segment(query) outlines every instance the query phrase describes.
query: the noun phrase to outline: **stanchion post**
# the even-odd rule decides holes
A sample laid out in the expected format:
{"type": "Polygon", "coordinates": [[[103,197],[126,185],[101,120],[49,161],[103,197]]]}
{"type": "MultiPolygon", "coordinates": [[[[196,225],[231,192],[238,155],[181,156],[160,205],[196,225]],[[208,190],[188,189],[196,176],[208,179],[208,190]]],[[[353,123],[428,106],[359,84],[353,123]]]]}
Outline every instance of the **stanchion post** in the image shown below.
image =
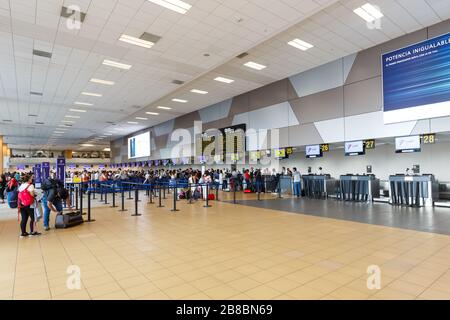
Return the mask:
{"type": "Polygon", "coordinates": [[[132,200],[133,199],[132,196],[131,191],[132,185],[130,184],[128,184],[128,188],[129,192],[128,200],[132,200]]]}
{"type": "Polygon", "coordinates": [[[204,207],[208,208],[206,207],[212,207],[209,204],[209,185],[207,182],[206,187],[206,202],[204,206],[204,207]]]}
{"type": "Polygon", "coordinates": [[[177,197],[177,187],[175,184],[173,195],[173,209],[170,211],[174,212],[179,211],[176,207],[177,197]]]}
{"type": "Polygon", "coordinates": [[[282,198],[281,193],[281,177],[279,177],[278,184],[278,199],[281,199],[282,198]]]}
{"type": "Polygon", "coordinates": [[[87,194],[87,210],[88,220],[84,222],[94,222],[95,220],[96,219],[91,219],[91,191],[88,191],[87,194]]]}
{"type": "Polygon", "coordinates": [[[78,206],[78,195],[79,191],[78,187],[75,187],[75,207],[77,211],[79,207],[78,206]]]}
{"type": "Polygon", "coordinates": [[[216,185],[216,193],[215,197],[216,199],[214,200],[218,201],[219,199],[219,185],[216,185]]]}
{"type": "Polygon", "coordinates": [[[159,198],[158,196],[159,200],[159,204],[158,206],[159,208],[164,207],[162,204],[161,190],[161,186],[158,187],[159,191],[159,198]]]}
{"type": "Polygon", "coordinates": [[[163,199],[166,199],[166,188],[164,183],[163,188],[163,199]]]}
{"type": "Polygon", "coordinates": [[[140,216],[142,215],[138,213],[138,203],[139,191],[137,188],[135,191],[135,213],[131,216],[140,216]]]}
{"type": "Polygon", "coordinates": [[[122,184],[121,191],[121,210],[118,211],[123,212],[128,210],[124,208],[125,195],[124,192],[123,186],[122,184]]]}
{"type": "Polygon", "coordinates": [[[236,204],[236,186],[234,183],[233,188],[233,203],[236,204]]]}
{"type": "Polygon", "coordinates": [[[107,198],[108,192],[107,188],[103,188],[105,189],[104,204],[107,204],[105,205],[109,204],[107,198]]]}
{"type": "Polygon", "coordinates": [[[99,186],[100,190],[100,200],[98,201],[103,202],[103,186],[101,185],[99,186]]]}
{"type": "Polygon", "coordinates": [[[80,199],[80,203],[79,208],[80,206],[80,212],[83,216],[84,212],[83,214],[83,192],[81,192],[79,193],[80,199]]]}
{"type": "Polygon", "coordinates": [[[153,200],[153,186],[151,183],[150,186],[148,188],[148,192],[149,202],[147,203],[152,204],[154,203],[153,200]]]}
{"type": "Polygon", "coordinates": [[[118,207],[116,205],[116,194],[114,185],[111,186],[112,190],[112,208],[118,207]]]}
{"type": "Polygon", "coordinates": [[[97,182],[96,182],[94,183],[93,184],[93,198],[95,201],[96,197],[97,185],[97,182]]]}

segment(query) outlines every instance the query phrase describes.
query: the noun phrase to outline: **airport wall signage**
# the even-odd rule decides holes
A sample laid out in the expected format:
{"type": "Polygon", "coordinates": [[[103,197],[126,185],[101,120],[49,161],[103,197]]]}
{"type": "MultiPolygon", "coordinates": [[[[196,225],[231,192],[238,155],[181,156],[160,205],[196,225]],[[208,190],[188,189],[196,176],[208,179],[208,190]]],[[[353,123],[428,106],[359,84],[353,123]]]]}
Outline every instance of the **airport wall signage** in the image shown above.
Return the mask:
{"type": "Polygon", "coordinates": [[[434,38],[391,52],[382,55],[384,123],[393,123],[447,116],[450,116],[450,69],[448,63],[450,59],[450,33],[434,38]]]}

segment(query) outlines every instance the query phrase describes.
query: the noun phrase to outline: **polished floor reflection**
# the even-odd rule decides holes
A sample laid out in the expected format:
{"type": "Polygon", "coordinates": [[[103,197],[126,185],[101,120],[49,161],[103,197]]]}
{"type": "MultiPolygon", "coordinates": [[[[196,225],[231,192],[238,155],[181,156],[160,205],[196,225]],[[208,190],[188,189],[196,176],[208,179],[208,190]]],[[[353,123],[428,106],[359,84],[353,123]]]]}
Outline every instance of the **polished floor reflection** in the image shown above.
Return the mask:
{"type": "Polygon", "coordinates": [[[442,207],[428,208],[423,207],[418,208],[403,206],[392,206],[386,203],[375,203],[371,204],[367,203],[345,202],[333,199],[321,200],[303,198],[299,199],[295,198],[280,199],[276,199],[276,195],[271,197],[266,197],[261,201],[254,199],[241,199],[237,202],[243,205],[290,212],[350,221],[421,231],[450,235],[450,208],[440,208],[442,207]]]}

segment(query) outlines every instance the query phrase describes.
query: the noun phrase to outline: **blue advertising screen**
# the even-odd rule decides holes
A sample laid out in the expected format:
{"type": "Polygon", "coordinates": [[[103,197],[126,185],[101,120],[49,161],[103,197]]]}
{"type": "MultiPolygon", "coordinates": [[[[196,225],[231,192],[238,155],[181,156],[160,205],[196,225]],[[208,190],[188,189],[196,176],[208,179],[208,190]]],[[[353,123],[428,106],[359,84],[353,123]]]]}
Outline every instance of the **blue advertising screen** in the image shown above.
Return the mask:
{"type": "Polygon", "coordinates": [[[392,52],[382,55],[383,71],[384,120],[385,123],[392,123],[446,116],[450,115],[450,33],[392,52]]]}

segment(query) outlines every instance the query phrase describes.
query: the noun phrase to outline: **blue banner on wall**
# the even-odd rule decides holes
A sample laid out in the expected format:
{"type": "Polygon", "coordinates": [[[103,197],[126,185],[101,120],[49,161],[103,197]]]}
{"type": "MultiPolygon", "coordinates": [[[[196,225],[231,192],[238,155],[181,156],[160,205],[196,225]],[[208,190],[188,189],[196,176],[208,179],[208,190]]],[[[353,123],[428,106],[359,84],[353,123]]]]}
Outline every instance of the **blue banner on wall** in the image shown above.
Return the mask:
{"type": "Polygon", "coordinates": [[[440,117],[450,115],[450,33],[411,46],[382,55],[383,71],[383,85],[384,113],[385,123],[390,123],[440,117]]]}
{"type": "Polygon", "coordinates": [[[33,168],[34,175],[35,181],[35,186],[39,189],[42,183],[41,168],[41,164],[36,164],[33,168]]]}
{"type": "Polygon", "coordinates": [[[48,178],[50,174],[50,163],[48,162],[43,162],[42,165],[41,174],[42,180],[44,180],[48,178]]]}
{"type": "Polygon", "coordinates": [[[57,159],[57,163],[56,167],[57,173],[57,179],[63,182],[65,182],[65,168],[66,162],[65,158],[62,157],[57,159]]]}

